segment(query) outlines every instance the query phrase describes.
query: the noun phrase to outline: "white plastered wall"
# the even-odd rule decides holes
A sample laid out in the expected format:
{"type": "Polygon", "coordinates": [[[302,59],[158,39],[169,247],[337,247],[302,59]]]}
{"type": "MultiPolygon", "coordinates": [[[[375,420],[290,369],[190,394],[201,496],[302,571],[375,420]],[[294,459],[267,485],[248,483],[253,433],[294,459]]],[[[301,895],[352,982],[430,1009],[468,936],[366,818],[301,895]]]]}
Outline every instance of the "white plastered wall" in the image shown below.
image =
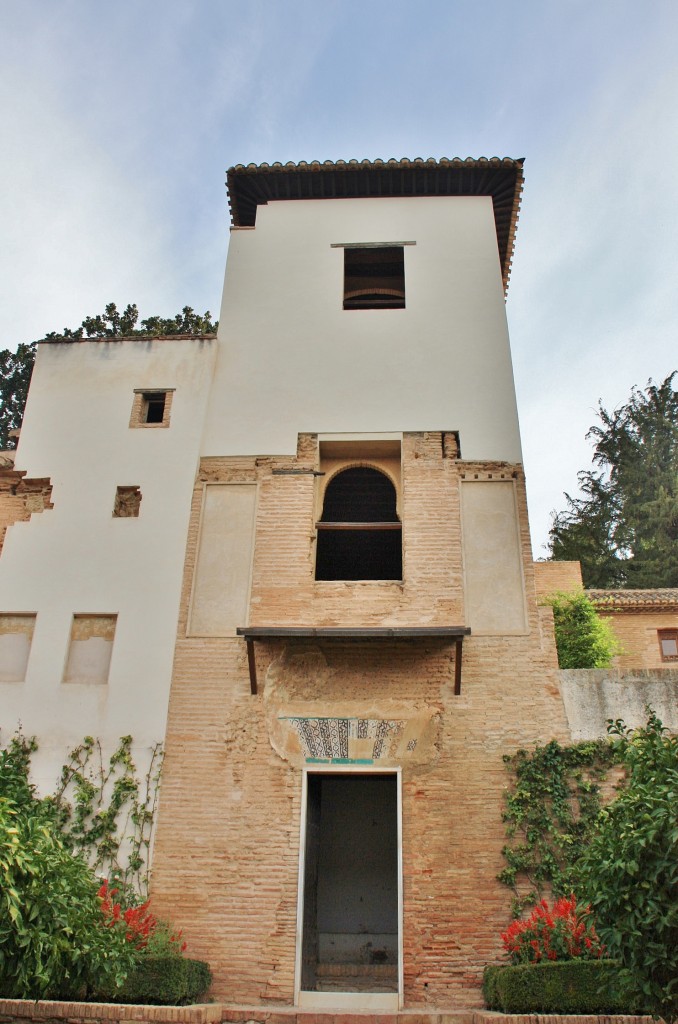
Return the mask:
{"type": "Polygon", "coordinates": [[[36,781],[42,790],[52,790],[67,751],[88,734],[99,738],[107,752],[116,746],[120,736],[131,733],[139,762],[153,744],[164,739],[187,530],[201,434],[216,348],[215,340],[180,339],[156,341],[83,342],[40,346],[15,465],[30,476],[51,478],[53,508],[9,527],[0,561],[0,612],[35,612],[37,616],[25,682],[0,683],[1,737],[6,741],[20,722],[25,733],[37,735],[41,747],[33,762],[36,781]],[[62,683],[73,613],[118,614],[107,685],[62,683]],[[174,388],[169,427],[129,429],[134,388],[174,388]],[[112,518],[117,485],[140,485],[142,498],[139,518],[112,518]]]}
{"type": "Polygon", "coordinates": [[[463,458],[519,462],[522,457],[492,201],[490,197],[419,197],[275,202],[258,208],[256,228],[232,231],[219,330],[219,356],[203,445],[204,455],[271,454],[294,453],[298,432],[359,433],[437,429],[459,430],[463,458]],[[343,311],[343,250],[335,244],[416,242],[405,247],[406,309],[343,311]]]}

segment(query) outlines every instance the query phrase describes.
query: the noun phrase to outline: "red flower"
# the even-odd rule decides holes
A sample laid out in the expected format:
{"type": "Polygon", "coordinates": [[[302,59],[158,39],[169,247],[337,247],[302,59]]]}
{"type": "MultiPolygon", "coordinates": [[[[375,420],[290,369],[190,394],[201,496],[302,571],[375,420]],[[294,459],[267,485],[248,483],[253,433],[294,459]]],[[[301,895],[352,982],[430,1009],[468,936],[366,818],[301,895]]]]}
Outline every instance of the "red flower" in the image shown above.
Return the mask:
{"type": "Polygon", "coordinates": [[[538,904],[527,919],[514,921],[501,937],[513,963],[525,963],[538,962],[545,957],[551,960],[561,959],[600,958],[605,950],[596,933],[589,906],[579,907],[573,894],[570,898],[560,898],[554,902],[552,910],[544,899],[538,904]]]}

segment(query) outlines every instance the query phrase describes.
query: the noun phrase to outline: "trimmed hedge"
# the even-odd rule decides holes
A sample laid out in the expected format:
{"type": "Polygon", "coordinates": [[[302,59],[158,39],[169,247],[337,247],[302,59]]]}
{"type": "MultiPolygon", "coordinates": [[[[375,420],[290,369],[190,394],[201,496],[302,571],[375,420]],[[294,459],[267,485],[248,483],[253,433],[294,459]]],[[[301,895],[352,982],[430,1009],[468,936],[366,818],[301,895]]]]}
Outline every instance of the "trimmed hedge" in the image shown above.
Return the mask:
{"type": "Polygon", "coordinates": [[[159,957],[144,954],[128,976],[123,986],[113,992],[98,993],[98,997],[111,1002],[138,1004],[179,1005],[197,1002],[209,989],[212,977],[208,964],[202,961],[175,956],[159,957]]]}
{"type": "Polygon", "coordinates": [[[487,1008],[507,1013],[626,1014],[637,1012],[620,990],[617,964],[610,960],[574,960],[514,965],[493,965],[486,967],[483,979],[483,993],[487,1008]]]}

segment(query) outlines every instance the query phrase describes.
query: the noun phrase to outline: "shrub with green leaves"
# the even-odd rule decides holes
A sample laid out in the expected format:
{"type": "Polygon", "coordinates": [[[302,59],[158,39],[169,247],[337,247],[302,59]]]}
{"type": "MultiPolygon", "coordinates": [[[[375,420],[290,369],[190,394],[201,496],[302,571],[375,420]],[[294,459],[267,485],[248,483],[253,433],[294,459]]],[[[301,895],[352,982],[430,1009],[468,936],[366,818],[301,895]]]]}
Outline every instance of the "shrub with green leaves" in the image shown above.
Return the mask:
{"type": "Polygon", "coordinates": [[[622,721],[610,723],[608,731],[616,737],[628,781],[616,799],[600,812],[596,830],[582,854],[577,890],[591,904],[601,939],[620,964],[620,977],[630,997],[638,1005],[670,1022],[678,1020],[678,737],[670,736],[649,707],[647,726],[634,730],[626,729],[622,721]]]}
{"type": "Polygon", "coordinates": [[[122,988],[113,992],[103,990],[98,994],[105,1001],[141,1004],[180,1005],[194,1002],[204,996],[211,984],[212,976],[208,964],[202,961],[184,958],[173,952],[169,955],[155,955],[149,954],[141,956],[127,978],[122,988]]]}
{"type": "Polygon", "coordinates": [[[7,997],[30,998],[73,998],[86,995],[102,983],[114,990],[123,983],[135,960],[134,948],[127,942],[124,927],[108,927],[102,916],[96,877],[84,860],[66,848],[48,807],[36,797],[26,779],[24,752],[15,744],[0,754],[0,990],[7,997]]]}
{"type": "Polygon", "coordinates": [[[483,993],[488,1009],[514,1014],[554,1014],[615,1015],[632,1013],[630,1000],[622,994],[619,981],[619,967],[615,962],[607,960],[572,960],[514,965],[490,965],[485,970],[483,981],[483,993]]]}
{"type": "Polygon", "coordinates": [[[608,667],[616,654],[620,653],[621,647],[609,622],[598,615],[593,604],[584,592],[561,593],[554,594],[545,602],[553,608],[555,635],[559,668],[564,669],[588,669],[608,667]]]}

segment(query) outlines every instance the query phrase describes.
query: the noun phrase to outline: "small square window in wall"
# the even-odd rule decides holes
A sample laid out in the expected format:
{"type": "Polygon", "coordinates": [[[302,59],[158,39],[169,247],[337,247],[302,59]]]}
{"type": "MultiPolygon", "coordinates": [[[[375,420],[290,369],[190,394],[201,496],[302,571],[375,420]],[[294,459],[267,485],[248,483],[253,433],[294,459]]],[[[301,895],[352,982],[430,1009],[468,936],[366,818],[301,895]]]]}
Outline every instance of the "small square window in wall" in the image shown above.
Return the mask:
{"type": "Polygon", "coordinates": [[[405,284],[404,249],[402,245],[387,245],[389,246],[349,247],[344,248],[344,310],[371,309],[392,309],[405,308],[405,284]]]}
{"type": "Polygon", "coordinates": [[[142,496],[140,486],[136,485],[120,485],[116,488],[116,492],[112,517],[121,518],[139,517],[142,496]]]}
{"type": "Polygon", "coordinates": [[[678,629],[665,629],[658,631],[658,638],[660,647],[661,659],[664,662],[678,662],[678,629]]]}
{"type": "Polygon", "coordinates": [[[35,614],[0,614],[0,682],[23,682],[25,678],[36,619],[35,614]]]}
{"type": "Polygon", "coordinates": [[[135,389],[132,411],[130,419],[130,427],[165,428],[169,426],[172,401],[174,389],[135,389]]]}
{"type": "Polygon", "coordinates": [[[81,683],[93,685],[107,685],[117,618],[117,615],[95,615],[77,614],[73,618],[68,655],[63,679],[64,683],[81,683]]]}

